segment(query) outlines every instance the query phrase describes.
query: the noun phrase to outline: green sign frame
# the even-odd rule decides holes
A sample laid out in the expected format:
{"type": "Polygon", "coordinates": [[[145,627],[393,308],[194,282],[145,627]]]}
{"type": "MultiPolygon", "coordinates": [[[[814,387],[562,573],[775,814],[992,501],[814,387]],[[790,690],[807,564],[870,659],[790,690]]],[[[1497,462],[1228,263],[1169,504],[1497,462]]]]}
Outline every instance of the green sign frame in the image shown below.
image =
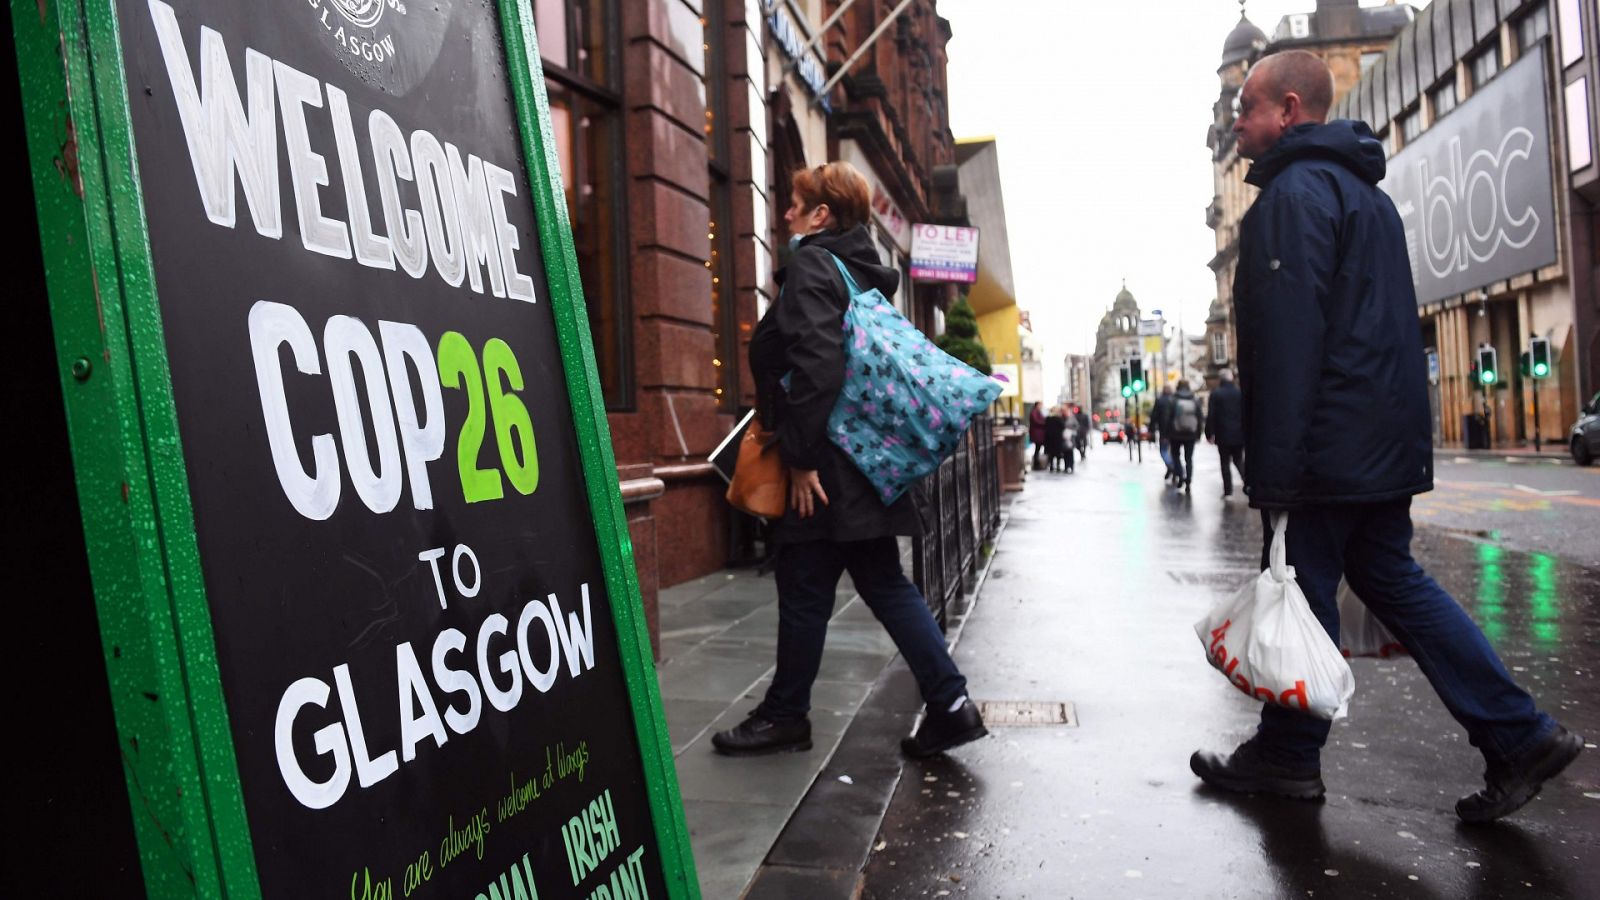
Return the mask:
{"type": "MultiPolygon", "coordinates": [[[[201,566],[137,167],[118,21],[113,0],[10,0],[44,267],[81,511],[120,749],[147,892],[154,897],[261,897],[201,566]]],[[[579,276],[529,0],[497,0],[509,78],[529,180],[586,492],[612,610],[653,823],[670,898],[700,896],[640,595],[579,276]]]]}

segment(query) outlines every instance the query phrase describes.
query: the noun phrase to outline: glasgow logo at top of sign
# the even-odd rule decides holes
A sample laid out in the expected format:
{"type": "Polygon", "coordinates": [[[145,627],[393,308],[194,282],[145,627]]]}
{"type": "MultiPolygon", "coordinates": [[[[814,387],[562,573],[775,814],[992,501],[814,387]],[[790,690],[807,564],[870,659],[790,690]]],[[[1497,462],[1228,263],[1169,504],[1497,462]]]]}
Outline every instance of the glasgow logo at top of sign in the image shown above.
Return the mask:
{"type": "Polygon", "coordinates": [[[391,4],[395,6],[400,14],[405,14],[405,6],[397,0],[337,0],[333,0],[333,4],[352,24],[364,28],[374,28],[382,17],[385,9],[391,4]]]}
{"type": "Polygon", "coordinates": [[[435,0],[410,6],[403,0],[302,0],[310,13],[312,30],[321,36],[319,42],[353,73],[369,84],[396,95],[405,95],[425,77],[438,57],[450,18],[453,0],[435,0]]]}
{"type": "Polygon", "coordinates": [[[1401,212],[1414,215],[1420,205],[1421,255],[1435,279],[1466,271],[1473,262],[1486,263],[1503,247],[1518,249],[1528,246],[1539,233],[1541,218],[1530,204],[1513,214],[1507,185],[1515,165],[1530,163],[1536,139],[1527,128],[1517,127],[1506,133],[1495,150],[1479,149],[1464,160],[1461,137],[1450,138],[1447,171],[1435,173],[1427,155],[1416,162],[1417,207],[1407,202],[1401,212]]]}

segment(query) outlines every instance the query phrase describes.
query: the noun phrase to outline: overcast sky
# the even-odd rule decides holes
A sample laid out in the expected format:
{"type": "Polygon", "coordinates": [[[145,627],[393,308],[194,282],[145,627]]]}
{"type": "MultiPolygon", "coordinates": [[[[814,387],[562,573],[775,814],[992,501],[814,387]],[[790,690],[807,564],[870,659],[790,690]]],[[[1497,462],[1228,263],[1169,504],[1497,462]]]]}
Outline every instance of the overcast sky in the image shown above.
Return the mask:
{"type": "MultiPolygon", "coordinates": [[[[938,0],[938,11],[952,23],[948,71],[952,128],[957,137],[996,136],[1019,306],[1031,313],[1035,332],[1046,346],[1046,397],[1054,397],[1063,377],[1060,360],[1068,352],[1091,352],[1097,323],[1125,281],[1146,315],[1159,308],[1175,323],[1182,309],[1186,329],[1199,330],[1216,292],[1213,275],[1206,265],[1216,249],[1204,216],[1213,194],[1210,154],[1204,142],[1219,89],[1217,75],[1223,43],[1240,18],[1237,0],[938,0]]],[[[1249,19],[1270,35],[1283,15],[1314,10],[1316,0],[1249,0],[1249,19]]]]}

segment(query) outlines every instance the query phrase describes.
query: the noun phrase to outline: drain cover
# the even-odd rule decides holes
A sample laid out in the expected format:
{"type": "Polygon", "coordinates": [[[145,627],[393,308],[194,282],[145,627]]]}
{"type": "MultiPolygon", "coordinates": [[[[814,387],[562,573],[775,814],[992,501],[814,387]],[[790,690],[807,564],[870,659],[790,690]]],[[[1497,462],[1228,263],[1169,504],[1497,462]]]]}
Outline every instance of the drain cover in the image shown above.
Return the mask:
{"type": "Polygon", "coordinates": [[[1074,707],[1071,702],[1050,701],[980,701],[978,705],[986,725],[993,726],[1037,726],[1062,725],[1074,727],[1078,725],[1074,707]]]}

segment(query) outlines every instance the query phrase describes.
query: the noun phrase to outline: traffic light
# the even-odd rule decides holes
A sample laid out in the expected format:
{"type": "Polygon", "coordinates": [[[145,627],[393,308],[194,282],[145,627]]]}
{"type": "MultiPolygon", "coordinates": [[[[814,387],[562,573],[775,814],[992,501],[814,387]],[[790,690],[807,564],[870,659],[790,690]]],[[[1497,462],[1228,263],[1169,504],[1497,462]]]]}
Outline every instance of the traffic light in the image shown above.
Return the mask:
{"type": "Polygon", "coordinates": [[[1478,349],[1478,377],[1481,384],[1485,386],[1491,386],[1497,383],[1499,379],[1498,373],[1497,352],[1494,347],[1485,345],[1478,349]]]}
{"type": "Polygon", "coordinates": [[[1142,360],[1138,358],[1129,359],[1130,381],[1130,385],[1134,393],[1141,393],[1145,390],[1146,386],[1142,368],[1142,360]]]}
{"type": "Polygon", "coordinates": [[[1536,379],[1542,379],[1548,377],[1551,371],[1550,352],[1550,343],[1548,338],[1538,337],[1533,337],[1530,341],[1531,376],[1536,379]]]}
{"type": "Polygon", "coordinates": [[[1124,363],[1119,369],[1121,388],[1121,395],[1126,398],[1131,396],[1133,392],[1131,385],[1130,372],[1130,367],[1128,363],[1124,363]]]}

